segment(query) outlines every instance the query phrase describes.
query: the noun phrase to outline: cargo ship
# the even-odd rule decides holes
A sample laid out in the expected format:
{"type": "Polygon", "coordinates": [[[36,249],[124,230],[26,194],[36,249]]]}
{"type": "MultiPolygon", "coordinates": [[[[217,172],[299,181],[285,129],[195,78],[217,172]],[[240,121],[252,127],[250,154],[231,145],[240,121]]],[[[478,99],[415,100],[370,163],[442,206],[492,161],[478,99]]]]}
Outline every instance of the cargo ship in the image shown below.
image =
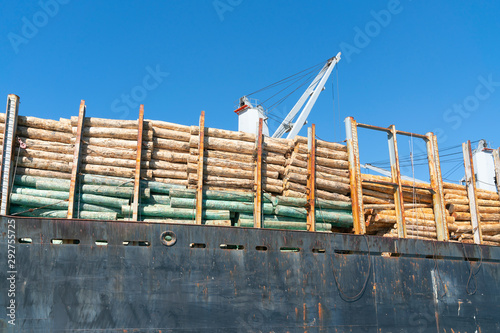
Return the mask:
{"type": "MultiPolygon", "coordinates": [[[[360,123],[351,117],[346,118],[346,143],[327,142],[316,138],[314,124],[308,130],[308,137],[297,136],[300,129],[283,125],[277,132],[290,134],[288,138],[269,136],[263,111],[245,96],[237,108],[241,132],[205,127],[205,113],[201,112],[199,125],[189,126],[144,118],[144,106],[140,107],[138,120],[117,120],[87,117],[85,101],[81,101],[78,114],[68,119],[51,120],[19,115],[19,96],[8,95],[6,113],[0,116],[2,139],[0,213],[2,217],[0,247],[4,265],[0,273],[1,303],[6,313],[0,317],[1,332],[500,332],[500,198],[495,188],[485,189],[477,184],[473,153],[470,142],[463,144],[465,184],[443,182],[436,136],[432,133],[420,134],[360,123]],[[357,128],[387,132],[391,169],[388,176],[361,173],[357,128]],[[423,182],[401,176],[397,145],[397,136],[408,136],[425,141],[430,182],[423,182]]],[[[304,100],[316,98],[338,58],[331,58],[305,93],[304,100]]],[[[500,169],[497,149],[487,149],[496,180],[500,169]]],[[[295,124],[303,125],[302,112],[295,124]]]]}

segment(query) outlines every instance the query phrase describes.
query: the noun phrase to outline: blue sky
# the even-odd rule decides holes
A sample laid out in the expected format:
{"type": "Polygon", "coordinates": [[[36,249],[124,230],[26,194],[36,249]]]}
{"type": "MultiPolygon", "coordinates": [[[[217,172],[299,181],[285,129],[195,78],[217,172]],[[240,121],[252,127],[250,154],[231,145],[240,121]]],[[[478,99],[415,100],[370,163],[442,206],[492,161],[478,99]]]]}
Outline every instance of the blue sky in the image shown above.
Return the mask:
{"type": "MultiPolygon", "coordinates": [[[[398,129],[417,133],[436,132],[440,148],[455,147],[467,140],[486,139],[494,148],[500,145],[498,130],[500,105],[500,1],[287,1],[283,0],[131,1],[86,1],[68,0],[4,1],[0,3],[0,97],[13,92],[21,97],[20,114],[53,119],[77,115],[80,99],[86,99],[87,116],[122,119],[137,119],[138,103],[145,103],[145,117],[190,125],[196,124],[201,110],[205,110],[207,126],[237,130],[237,118],[233,111],[238,98],[343,52],[342,59],[332,74],[310,115],[309,123],[316,123],[318,137],[335,142],[345,138],[343,119],[351,115],[359,122],[383,126],[395,124],[398,129]]],[[[387,159],[387,143],[384,135],[360,130],[362,163],[387,159]]],[[[416,140],[398,136],[401,156],[421,152],[416,140]]],[[[272,112],[282,118],[299,97],[296,93],[272,112]]],[[[458,147],[442,166],[444,173],[461,161],[458,147]]],[[[447,177],[461,178],[461,170],[447,177]]],[[[405,167],[405,173],[412,173],[411,167],[405,167]]],[[[270,121],[271,130],[278,125],[270,121]]]]}

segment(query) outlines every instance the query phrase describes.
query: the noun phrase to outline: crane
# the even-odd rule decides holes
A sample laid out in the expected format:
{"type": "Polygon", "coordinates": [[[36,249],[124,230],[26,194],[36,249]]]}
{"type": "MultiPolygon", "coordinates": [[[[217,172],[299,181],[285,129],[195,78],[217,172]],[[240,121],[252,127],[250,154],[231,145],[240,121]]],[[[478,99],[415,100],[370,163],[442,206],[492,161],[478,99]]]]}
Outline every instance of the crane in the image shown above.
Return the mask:
{"type": "MultiPolygon", "coordinates": [[[[340,60],[340,51],[336,56],[327,60],[325,64],[305,91],[281,123],[272,136],[274,138],[280,138],[288,132],[287,139],[294,138],[299,132],[305,123],[316,101],[331,73],[334,67],[340,60]],[[299,112],[301,112],[294,123],[293,121],[299,112]]],[[[251,133],[256,133],[257,125],[260,118],[264,119],[263,134],[269,136],[269,132],[267,124],[267,119],[264,108],[256,102],[251,100],[246,96],[242,96],[239,101],[239,108],[233,111],[238,114],[239,127],[239,131],[251,133]]]]}

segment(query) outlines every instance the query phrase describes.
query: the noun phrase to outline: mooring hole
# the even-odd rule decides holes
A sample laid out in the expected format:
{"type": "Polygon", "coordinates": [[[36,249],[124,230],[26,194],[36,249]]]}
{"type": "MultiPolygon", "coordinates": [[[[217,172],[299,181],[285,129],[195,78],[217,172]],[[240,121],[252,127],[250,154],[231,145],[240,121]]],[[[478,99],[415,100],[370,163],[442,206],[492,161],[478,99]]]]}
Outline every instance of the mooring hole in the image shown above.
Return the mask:
{"type": "Polygon", "coordinates": [[[337,254],[341,254],[345,255],[349,254],[353,254],[353,251],[347,250],[334,250],[334,253],[337,254]]]}
{"type": "Polygon", "coordinates": [[[256,249],[258,251],[266,251],[268,250],[267,246],[256,246],[255,250],[256,249]]]}
{"type": "Polygon", "coordinates": [[[123,241],[123,245],[126,246],[143,246],[147,247],[150,246],[150,242],[148,241],[123,241]]]}
{"type": "Polygon", "coordinates": [[[18,243],[28,244],[32,243],[32,239],[27,237],[21,237],[23,238],[18,238],[18,243]]]}
{"type": "Polygon", "coordinates": [[[100,246],[107,246],[108,244],[109,243],[105,240],[96,240],[95,243],[95,245],[100,246]]]}
{"type": "Polygon", "coordinates": [[[326,250],[322,248],[313,248],[312,251],[314,253],[326,253],[326,250]]]}
{"type": "Polygon", "coordinates": [[[80,240],[76,239],[52,239],[51,242],[51,244],[59,245],[64,244],[71,244],[75,245],[80,244],[80,240]]]}
{"type": "Polygon", "coordinates": [[[294,247],[280,247],[280,251],[282,252],[286,252],[288,253],[292,252],[295,253],[300,252],[300,248],[294,247]]]}
{"type": "Polygon", "coordinates": [[[243,245],[227,244],[220,244],[220,248],[222,249],[229,250],[243,250],[244,248],[244,246],[243,245]]]}
{"type": "Polygon", "coordinates": [[[190,248],[206,248],[206,244],[202,243],[190,243],[190,248]]]}

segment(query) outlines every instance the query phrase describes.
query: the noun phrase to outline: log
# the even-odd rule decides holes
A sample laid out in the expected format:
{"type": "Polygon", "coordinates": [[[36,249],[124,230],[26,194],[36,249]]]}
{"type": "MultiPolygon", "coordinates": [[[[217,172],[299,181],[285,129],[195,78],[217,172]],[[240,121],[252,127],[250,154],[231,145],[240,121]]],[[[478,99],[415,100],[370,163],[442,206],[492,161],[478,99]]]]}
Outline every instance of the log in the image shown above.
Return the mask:
{"type": "MultiPolygon", "coordinates": [[[[14,215],[34,217],[53,218],[66,218],[67,211],[63,210],[56,210],[42,209],[30,210],[27,207],[13,206],[12,205],[10,214],[14,215]]],[[[117,220],[117,213],[113,212],[100,212],[80,211],[78,218],[85,219],[110,220],[117,220]]]]}
{"type": "Polygon", "coordinates": [[[160,177],[150,177],[150,179],[149,180],[161,183],[172,185],[178,185],[183,187],[184,189],[188,184],[188,180],[184,179],[163,178],[160,177]]]}
{"type": "MultiPolygon", "coordinates": [[[[234,201],[241,202],[253,202],[254,197],[254,193],[245,193],[230,191],[219,191],[207,190],[203,192],[203,197],[207,199],[214,200],[234,201]]],[[[170,192],[170,197],[184,198],[188,198],[192,199],[196,197],[196,191],[187,189],[171,189],[170,192]]],[[[272,196],[264,192],[263,197],[263,203],[271,203],[272,196]]]]}
{"type": "MultiPolygon", "coordinates": [[[[328,209],[345,210],[350,211],[352,210],[352,206],[350,202],[340,201],[333,201],[320,199],[316,199],[316,206],[320,209],[328,209]]],[[[273,199],[273,204],[275,205],[299,207],[306,207],[307,203],[307,199],[303,198],[296,198],[290,197],[278,196],[273,199]]]]}
{"type": "MultiPolygon", "coordinates": [[[[336,150],[340,151],[347,152],[347,147],[346,145],[334,142],[330,142],[317,139],[316,141],[316,145],[317,147],[326,148],[332,150],[336,150]]],[[[308,140],[307,137],[297,136],[293,139],[295,143],[300,143],[307,144],[308,140]]]]}
{"type": "Polygon", "coordinates": [[[54,171],[44,170],[29,168],[19,167],[19,165],[16,169],[16,175],[32,176],[43,177],[47,177],[57,179],[71,179],[71,174],[69,173],[60,172],[54,171]]]}
{"type": "MultiPolygon", "coordinates": [[[[341,194],[328,192],[327,191],[317,190],[316,193],[316,197],[320,199],[324,199],[328,200],[339,201],[351,202],[350,198],[347,196],[341,194]]],[[[283,191],[283,195],[289,197],[293,197],[304,198],[306,197],[305,192],[304,192],[293,190],[288,189],[283,191]]]]}
{"type": "MultiPolygon", "coordinates": [[[[394,204],[365,204],[364,207],[365,211],[370,209],[379,210],[388,210],[388,209],[392,210],[396,209],[394,204]]],[[[406,209],[419,208],[432,208],[432,204],[410,204],[406,203],[408,204],[404,204],[404,208],[406,209]]]]}
{"type": "MultiPolygon", "coordinates": [[[[274,221],[263,221],[263,228],[268,229],[273,229],[294,230],[298,230],[307,231],[307,222],[296,222],[274,221]]],[[[332,226],[328,223],[316,223],[316,231],[330,231],[332,226]]],[[[237,226],[242,227],[253,228],[253,220],[240,220],[237,226]]]]}
{"type": "MultiPolygon", "coordinates": [[[[254,180],[254,170],[246,170],[236,169],[214,166],[206,166],[205,169],[206,174],[209,175],[221,177],[233,178],[250,179],[254,180]]],[[[269,170],[265,168],[262,173],[264,177],[277,179],[280,173],[273,171],[269,170]]],[[[197,176],[196,171],[197,173],[197,164],[189,163],[187,167],[188,167],[188,172],[192,173],[197,176]]]]}
{"type": "Polygon", "coordinates": [[[159,138],[175,140],[176,141],[189,142],[191,135],[191,134],[181,131],[174,130],[161,128],[157,127],[154,127],[153,130],[154,136],[159,138]]]}
{"type": "MultiPolygon", "coordinates": [[[[316,172],[318,176],[323,176],[327,180],[327,176],[331,175],[340,177],[340,178],[349,180],[349,171],[344,169],[337,169],[319,166],[316,166],[316,172]]],[[[285,175],[289,173],[293,173],[306,174],[307,176],[307,169],[302,168],[291,165],[290,165],[285,168],[285,175]]]]}
{"type": "MultiPolygon", "coordinates": [[[[316,181],[316,187],[319,189],[332,192],[346,194],[350,194],[350,187],[348,183],[335,180],[328,180],[317,176],[316,181]]],[[[297,183],[303,185],[307,185],[307,176],[298,174],[291,174],[286,177],[285,183],[285,189],[288,182],[297,183]]]]}
{"type": "Polygon", "coordinates": [[[161,169],[173,171],[180,171],[187,172],[187,164],[183,163],[173,163],[165,161],[154,159],[153,159],[147,163],[146,164],[146,168],[155,169],[161,169]]]}
{"type": "MultiPolygon", "coordinates": [[[[291,222],[307,222],[307,220],[302,218],[296,218],[274,215],[263,215],[263,221],[272,221],[291,222]]],[[[247,220],[253,220],[255,216],[251,213],[239,213],[238,219],[247,220]]]]}
{"type": "MultiPolygon", "coordinates": [[[[226,210],[238,212],[253,212],[254,204],[251,202],[225,201],[221,200],[203,199],[203,208],[211,210],[226,210]]],[[[196,199],[186,198],[171,197],[171,208],[189,208],[194,209],[196,206],[196,199]]],[[[263,203],[263,214],[272,214],[274,210],[273,205],[269,203],[263,203]]]]}
{"type": "MultiPolygon", "coordinates": [[[[215,158],[250,163],[254,163],[254,158],[253,154],[248,154],[227,152],[223,151],[211,150],[205,150],[205,157],[210,158],[215,158]]],[[[270,164],[285,166],[286,158],[282,155],[270,152],[263,152],[263,162],[269,165],[270,164]]],[[[198,149],[194,148],[190,148],[190,155],[198,156],[198,149]]]]}
{"type": "MultiPolygon", "coordinates": [[[[203,161],[204,165],[211,166],[215,166],[235,169],[244,170],[248,170],[252,171],[256,168],[254,163],[249,163],[229,160],[216,158],[211,158],[205,157],[203,161]]],[[[198,162],[198,156],[190,155],[188,159],[188,163],[197,164],[198,162]]]]}
{"type": "MultiPolygon", "coordinates": [[[[89,145],[110,148],[131,149],[135,151],[137,148],[137,141],[131,140],[116,139],[106,138],[99,138],[83,136],[83,142],[89,145]]],[[[143,141],[143,149],[147,149],[151,150],[153,147],[153,141],[143,141]]],[[[71,143],[75,142],[75,138],[71,138],[71,143]]]]}
{"type": "MultiPolygon", "coordinates": [[[[253,188],[254,182],[253,180],[249,179],[230,178],[226,177],[220,177],[208,175],[204,175],[204,185],[209,185],[218,186],[225,187],[223,186],[236,187],[253,188]]],[[[197,184],[198,179],[196,174],[189,174],[188,179],[189,184],[197,184]]]]}
{"type": "Polygon", "coordinates": [[[133,168],[116,167],[105,165],[98,165],[92,164],[82,163],[80,170],[81,173],[85,173],[98,175],[102,175],[120,177],[130,178],[134,177],[135,171],[133,168]]]}
{"type": "Polygon", "coordinates": [[[24,137],[20,137],[21,141],[24,142],[29,149],[38,150],[63,154],[73,154],[74,146],[70,144],[63,143],[57,142],[53,142],[35,139],[26,138],[24,137]]]}
{"type": "MultiPolygon", "coordinates": [[[[83,144],[81,154],[83,155],[96,156],[100,156],[108,158],[134,160],[135,163],[136,153],[136,149],[124,149],[113,147],[115,148],[110,148],[92,145],[87,144],[83,144]]],[[[151,150],[143,149],[141,154],[143,157],[143,161],[147,161],[151,159],[152,154],[151,150]]]]}
{"type": "MultiPolygon", "coordinates": [[[[347,213],[343,210],[330,210],[320,209],[315,212],[316,220],[321,223],[330,223],[334,226],[339,227],[353,227],[353,221],[352,214],[347,213]]],[[[278,215],[291,217],[296,218],[307,218],[307,210],[303,208],[284,206],[279,205],[275,207],[275,214],[278,215]]]]}
{"type": "MultiPolygon", "coordinates": [[[[102,127],[84,127],[82,133],[84,137],[101,138],[108,138],[128,140],[135,141],[137,142],[138,133],[138,129],[126,129],[122,128],[102,127]]],[[[153,139],[153,130],[143,130],[143,139],[150,141],[153,139]]],[[[72,128],[73,135],[76,135],[77,130],[76,126],[72,128]]]]}
{"type": "MultiPolygon", "coordinates": [[[[85,117],[84,122],[84,127],[109,127],[119,129],[136,129],[137,132],[138,124],[138,120],[121,120],[109,119],[90,117],[85,117]]],[[[72,116],[70,120],[71,126],[76,127],[78,124],[78,116],[72,116]]]]}
{"type": "Polygon", "coordinates": [[[56,199],[63,200],[68,200],[69,198],[69,192],[64,192],[53,190],[40,190],[31,188],[27,188],[16,186],[14,186],[11,193],[22,194],[30,196],[34,196],[39,197],[56,199]]]}
{"type": "MultiPolygon", "coordinates": [[[[451,215],[457,220],[467,220],[467,221],[471,220],[471,214],[466,212],[455,212],[451,215]]],[[[480,215],[480,219],[483,220],[500,221],[500,214],[493,214],[481,213],[480,215]]]]}
{"type": "Polygon", "coordinates": [[[18,126],[21,126],[46,130],[63,132],[67,133],[71,133],[71,127],[69,124],[54,120],[45,119],[28,116],[22,116],[18,115],[17,122],[18,126]]]}
{"type": "MultiPolygon", "coordinates": [[[[133,187],[121,187],[102,185],[96,185],[82,184],[76,192],[91,194],[130,199],[133,197],[134,192],[133,187]]],[[[66,191],[69,193],[70,183],[57,182],[37,181],[36,184],[36,189],[43,190],[66,191]]],[[[141,198],[151,198],[151,190],[148,188],[141,188],[140,195],[141,193],[141,198]]]]}
{"type": "Polygon", "coordinates": [[[22,157],[26,157],[29,159],[41,159],[57,161],[65,162],[67,163],[72,162],[73,156],[69,154],[56,153],[52,152],[48,152],[40,150],[36,150],[28,148],[27,149],[23,149],[16,147],[14,153],[14,161],[18,156],[22,157]]]}
{"type": "Polygon", "coordinates": [[[187,180],[188,178],[188,172],[186,171],[165,170],[163,169],[150,169],[148,170],[141,170],[141,177],[143,178],[147,178],[151,179],[156,178],[163,178],[174,179],[187,180]]]}
{"type": "Polygon", "coordinates": [[[157,204],[170,205],[170,196],[166,195],[155,194],[151,194],[150,198],[142,200],[142,203],[146,205],[148,204],[151,205],[157,204]]]}
{"type": "Polygon", "coordinates": [[[22,167],[26,168],[35,169],[47,170],[60,172],[67,173],[71,173],[71,163],[65,162],[56,162],[52,160],[37,158],[25,157],[16,158],[14,163],[16,163],[18,167],[22,167]]]}
{"type": "Polygon", "coordinates": [[[152,150],[152,159],[174,163],[187,163],[190,155],[187,153],[173,151],[169,151],[159,150],[155,147],[156,148],[152,150]]]}
{"type": "Polygon", "coordinates": [[[154,120],[150,120],[148,119],[147,121],[150,126],[152,126],[153,129],[158,128],[167,129],[171,130],[184,132],[188,133],[192,132],[190,126],[183,125],[162,121],[154,120]]]}
{"type": "MultiPolygon", "coordinates": [[[[326,148],[316,147],[316,151],[317,157],[328,158],[326,159],[342,160],[346,161],[348,160],[348,156],[347,152],[340,151],[336,150],[331,150],[326,148]]],[[[295,148],[294,150],[301,154],[307,154],[308,152],[308,147],[306,143],[298,143],[295,148]]]]}
{"type": "Polygon", "coordinates": [[[32,128],[24,126],[19,126],[18,124],[16,135],[22,137],[47,141],[65,143],[71,143],[72,135],[71,133],[67,133],[56,131],[47,130],[35,128],[32,128]]]}
{"type": "Polygon", "coordinates": [[[155,137],[154,139],[153,137],[153,143],[154,147],[158,149],[158,148],[162,149],[171,150],[182,152],[188,152],[190,151],[190,147],[188,142],[178,141],[168,139],[164,139],[155,137]]]}
{"type": "MultiPolygon", "coordinates": [[[[237,140],[227,139],[205,136],[204,144],[206,149],[211,150],[215,150],[219,151],[239,153],[250,154],[254,154],[256,149],[254,142],[249,142],[237,140]]],[[[268,137],[264,139],[263,146],[263,150],[265,151],[283,154],[291,150],[291,143],[285,144],[268,137]]],[[[199,136],[197,135],[192,135],[190,141],[190,146],[194,148],[198,146],[199,136]]]]}
{"type": "MultiPolygon", "coordinates": [[[[143,216],[151,216],[167,218],[174,218],[191,219],[194,221],[196,213],[194,209],[174,208],[170,207],[171,206],[156,204],[158,205],[140,205],[139,210],[139,214],[143,216]]],[[[210,210],[203,210],[202,214],[202,218],[206,220],[230,220],[230,211],[210,210]]],[[[122,213],[125,217],[132,214],[131,206],[125,204],[122,208],[122,213]]]]}

